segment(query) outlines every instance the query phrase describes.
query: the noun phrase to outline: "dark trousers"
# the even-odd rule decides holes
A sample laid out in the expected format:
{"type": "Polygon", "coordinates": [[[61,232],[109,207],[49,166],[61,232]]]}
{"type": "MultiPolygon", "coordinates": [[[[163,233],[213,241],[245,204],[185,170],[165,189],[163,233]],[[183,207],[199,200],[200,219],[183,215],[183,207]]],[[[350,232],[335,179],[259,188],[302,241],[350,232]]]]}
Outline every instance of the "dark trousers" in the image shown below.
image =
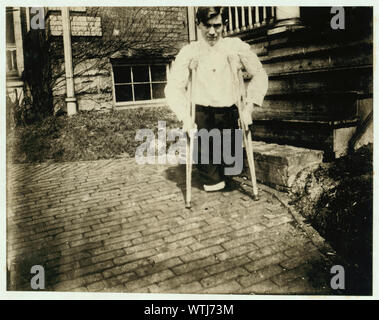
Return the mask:
{"type": "Polygon", "coordinates": [[[201,136],[198,137],[198,161],[197,168],[200,174],[203,176],[205,184],[214,184],[220,182],[225,179],[224,168],[227,167],[223,159],[223,150],[224,146],[231,148],[231,155],[234,156],[235,144],[235,129],[238,129],[238,108],[234,105],[230,107],[219,108],[213,107],[207,107],[199,105],[196,105],[196,113],[195,120],[198,130],[205,129],[209,131],[213,129],[219,129],[221,136],[221,164],[215,164],[213,160],[213,139],[209,138],[209,154],[204,155],[209,158],[209,164],[201,164],[201,154],[207,151],[202,146],[201,136]],[[222,129],[231,129],[231,146],[227,146],[224,142],[222,129]]]}

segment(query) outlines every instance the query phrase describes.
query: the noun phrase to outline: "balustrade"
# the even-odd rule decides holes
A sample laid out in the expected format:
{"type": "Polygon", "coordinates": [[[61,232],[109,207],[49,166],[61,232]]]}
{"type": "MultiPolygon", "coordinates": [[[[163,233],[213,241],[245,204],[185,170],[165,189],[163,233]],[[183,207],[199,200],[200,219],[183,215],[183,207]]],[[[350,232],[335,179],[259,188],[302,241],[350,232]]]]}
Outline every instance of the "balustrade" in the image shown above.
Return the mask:
{"type": "Polygon", "coordinates": [[[241,32],[242,31],[254,29],[273,22],[275,20],[275,16],[276,12],[275,7],[228,7],[228,11],[229,19],[228,23],[226,27],[226,35],[228,35],[241,32]]]}

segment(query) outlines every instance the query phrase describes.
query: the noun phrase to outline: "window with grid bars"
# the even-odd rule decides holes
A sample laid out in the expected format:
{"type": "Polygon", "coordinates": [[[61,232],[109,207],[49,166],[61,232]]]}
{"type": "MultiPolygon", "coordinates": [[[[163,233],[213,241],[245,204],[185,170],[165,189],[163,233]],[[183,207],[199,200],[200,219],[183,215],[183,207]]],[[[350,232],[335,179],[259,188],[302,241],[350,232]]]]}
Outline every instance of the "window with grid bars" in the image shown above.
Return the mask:
{"type": "Polygon", "coordinates": [[[10,75],[17,74],[17,57],[14,25],[13,12],[14,11],[13,7],[7,7],[6,10],[6,69],[7,75],[10,75]]]}
{"type": "Polygon", "coordinates": [[[160,64],[126,65],[113,65],[114,90],[116,103],[120,103],[144,101],[151,101],[165,98],[164,93],[164,88],[167,82],[167,64],[160,64]]]}

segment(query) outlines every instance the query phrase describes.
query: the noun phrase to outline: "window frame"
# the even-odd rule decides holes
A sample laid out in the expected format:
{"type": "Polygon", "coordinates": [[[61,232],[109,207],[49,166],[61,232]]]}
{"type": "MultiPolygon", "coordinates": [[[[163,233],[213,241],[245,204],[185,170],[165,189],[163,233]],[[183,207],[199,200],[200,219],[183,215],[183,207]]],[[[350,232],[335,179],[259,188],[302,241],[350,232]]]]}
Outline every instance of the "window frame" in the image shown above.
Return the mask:
{"type": "Polygon", "coordinates": [[[148,105],[155,104],[161,104],[166,102],[166,98],[162,98],[145,100],[135,100],[135,84],[149,84],[150,90],[150,97],[153,97],[153,84],[160,83],[167,84],[167,79],[169,71],[169,65],[168,61],[144,61],[138,62],[126,61],[124,62],[111,62],[112,82],[113,100],[115,106],[130,106],[148,104],[148,105]],[[132,89],[132,93],[133,101],[116,101],[116,85],[131,85],[132,89]],[[132,82],[125,82],[115,83],[114,67],[130,67],[130,73],[131,71],[130,80],[132,82]],[[138,67],[141,66],[147,66],[148,68],[149,82],[134,82],[133,71],[133,67],[138,67]],[[164,66],[166,69],[165,81],[152,81],[151,68],[153,66],[164,66]]]}

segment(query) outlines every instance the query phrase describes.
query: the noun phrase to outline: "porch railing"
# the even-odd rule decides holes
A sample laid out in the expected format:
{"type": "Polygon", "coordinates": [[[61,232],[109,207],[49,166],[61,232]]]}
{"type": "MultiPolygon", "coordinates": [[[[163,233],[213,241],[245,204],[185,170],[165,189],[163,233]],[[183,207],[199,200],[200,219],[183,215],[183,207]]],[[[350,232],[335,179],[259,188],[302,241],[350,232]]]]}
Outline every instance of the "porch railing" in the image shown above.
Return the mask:
{"type": "Polygon", "coordinates": [[[275,7],[228,7],[228,17],[229,15],[228,23],[226,27],[226,35],[229,35],[260,27],[273,22],[276,16],[276,12],[275,7]]]}

